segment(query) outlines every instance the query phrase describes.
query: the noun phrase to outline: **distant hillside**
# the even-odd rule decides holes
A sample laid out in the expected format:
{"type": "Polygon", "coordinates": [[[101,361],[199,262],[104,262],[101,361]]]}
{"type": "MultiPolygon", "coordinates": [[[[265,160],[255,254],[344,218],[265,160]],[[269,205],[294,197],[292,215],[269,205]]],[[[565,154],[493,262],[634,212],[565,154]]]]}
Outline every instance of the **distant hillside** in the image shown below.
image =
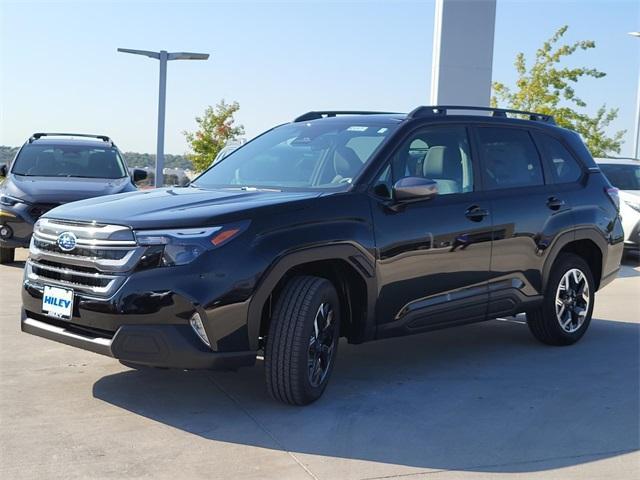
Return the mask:
{"type": "MultiPolygon", "coordinates": [[[[145,167],[155,165],[155,154],[131,152],[124,152],[125,161],[129,167],[145,167]]],[[[182,155],[177,155],[165,154],[165,167],[170,168],[192,169],[193,167],[192,162],[182,155]]],[[[0,146],[0,164],[6,163],[8,164],[14,157],[19,147],[0,146]]]]}

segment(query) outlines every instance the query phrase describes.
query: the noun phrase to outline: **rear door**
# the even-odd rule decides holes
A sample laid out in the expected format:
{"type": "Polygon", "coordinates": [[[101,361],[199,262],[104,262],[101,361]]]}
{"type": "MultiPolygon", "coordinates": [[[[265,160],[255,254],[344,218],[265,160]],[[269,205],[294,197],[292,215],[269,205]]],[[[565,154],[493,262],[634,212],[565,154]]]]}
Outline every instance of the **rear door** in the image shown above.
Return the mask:
{"type": "Polygon", "coordinates": [[[474,128],[479,152],[484,189],[490,197],[491,208],[493,216],[493,241],[489,285],[489,300],[488,317],[493,318],[512,314],[523,310],[526,304],[538,302],[542,293],[542,272],[547,250],[558,233],[568,223],[566,219],[570,214],[566,193],[550,180],[550,171],[544,169],[540,151],[529,129],[507,125],[487,125],[474,128]]]}

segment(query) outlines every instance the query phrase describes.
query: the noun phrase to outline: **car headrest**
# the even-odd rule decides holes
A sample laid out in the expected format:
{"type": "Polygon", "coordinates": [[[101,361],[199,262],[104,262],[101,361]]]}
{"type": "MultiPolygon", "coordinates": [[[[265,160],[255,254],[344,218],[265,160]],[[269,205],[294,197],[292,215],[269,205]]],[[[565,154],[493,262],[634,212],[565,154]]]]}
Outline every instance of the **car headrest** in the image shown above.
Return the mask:
{"type": "Polygon", "coordinates": [[[443,178],[445,156],[447,148],[446,146],[432,146],[428,151],[423,164],[423,176],[426,178],[443,178]]]}
{"type": "Polygon", "coordinates": [[[335,149],[333,164],[336,174],[346,178],[351,178],[356,175],[359,170],[362,166],[362,162],[352,148],[344,146],[340,146],[335,149]]]}

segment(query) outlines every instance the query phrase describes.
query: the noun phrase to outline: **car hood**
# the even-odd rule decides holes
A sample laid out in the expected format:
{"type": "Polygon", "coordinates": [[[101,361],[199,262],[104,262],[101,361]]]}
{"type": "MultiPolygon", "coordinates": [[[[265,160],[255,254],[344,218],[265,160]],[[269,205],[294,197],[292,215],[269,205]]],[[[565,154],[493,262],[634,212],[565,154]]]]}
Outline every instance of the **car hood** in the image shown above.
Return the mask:
{"type": "Polygon", "coordinates": [[[638,197],[640,197],[640,190],[619,190],[619,194],[621,198],[626,198],[624,197],[631,199],[638,200],[638,197]]]}
{"type": "Polygon", "coordinates": [[[61,178],[49,177],[29,177],[12,175],[9,181],[5,181],[3,185],[3,193],[17,198],[29,203],[60,204],[100,196],[120,193],[131,187],[131,182],[129,177],[118,179],[82,178],[65,177],[61,178]]]}
{"type": "Polygon", "coordinates": [[[211,190],[192,187],[165,188],[127,193],[77,202],[58,207],[47,213],[44,217],[61,219],[123,225],[133,228],[150,228],[154,229],[199,226],[207,225],[221,217],[229,218],[260,208],[289,203],[293,206],[299,201],[317,197],[322,193],[314,192],[249,191],[230,189],[211,190]]]}

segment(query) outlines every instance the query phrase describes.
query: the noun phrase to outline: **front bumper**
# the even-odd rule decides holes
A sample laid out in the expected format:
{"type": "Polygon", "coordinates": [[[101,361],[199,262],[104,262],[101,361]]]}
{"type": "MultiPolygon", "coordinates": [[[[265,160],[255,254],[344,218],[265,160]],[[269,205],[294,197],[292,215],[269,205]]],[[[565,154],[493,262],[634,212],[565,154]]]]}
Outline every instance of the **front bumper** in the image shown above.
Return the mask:
{"type": "Polygon", "coordinates": [[[25,209],[19,209],[2,205],[0,208],[0,225],[7,226],[11,229],[11,238],[0,238],[0,246],[7,248],[28,248],[33,230],[35,220],[29,216],[25,209]]]}
{"type": "Polygon", "coordinates": [[[637,222],[629,232],[626,232],[624,246],[628,249],[640,249],[640,222],[637,222]]]}
{"type": "Polygon", "coordinates": [[[144,366],[184,369],[232,369],[255,364],[256,352],[251,351],[231,352],[214,352],[208,349],[196,338],[188,325],[122,325],[112,336],[107,332],[100,332],[53,319],[39,318],[31,318],[23,308],[21,322],[21,331],[44,338],[118,359],[123,363],[144,366]]]}

